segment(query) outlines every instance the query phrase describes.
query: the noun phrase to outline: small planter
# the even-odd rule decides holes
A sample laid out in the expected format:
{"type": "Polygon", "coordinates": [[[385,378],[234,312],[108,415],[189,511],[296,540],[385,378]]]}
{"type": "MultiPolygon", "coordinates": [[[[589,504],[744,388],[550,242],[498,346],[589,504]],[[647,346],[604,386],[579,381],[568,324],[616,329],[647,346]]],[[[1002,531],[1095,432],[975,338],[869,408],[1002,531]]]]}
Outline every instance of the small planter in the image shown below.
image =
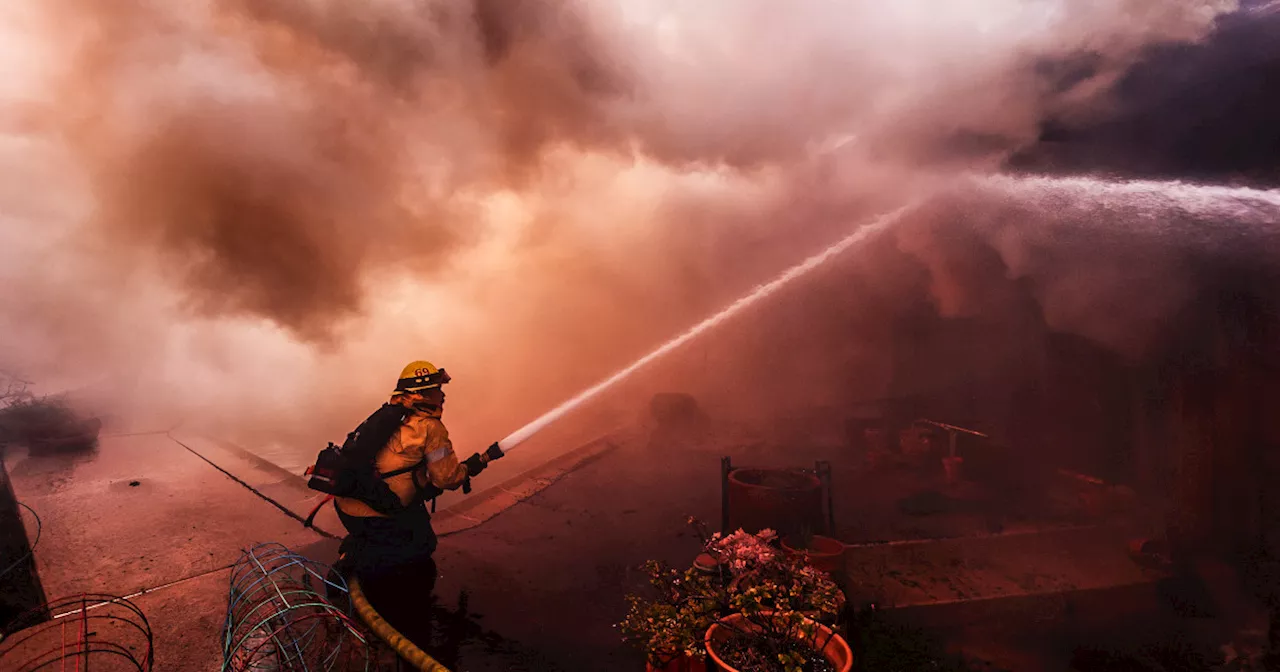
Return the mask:
{"type": "MultiPolygon", "coordinates": [[[[733,614],[712,625],[707,632],[705,641],[712,669],[718,672],[742,672],[722,660],[716,652],[716,646],[725,642],[736,631],[748,631],[759,628],[748,621],[746,617],[740,614],[733,614]]],[[[811,622],[818,629],[814,645],[824,645],[821,653],[837,672],[848,672],[852,669],[853,657],[849,645],[843,638],[824,625],[811,622]]],[[[770,616],[769,612],[764,612],[760,615],[766,619],[770,616]]]]}
{"type": "Polygon", "coordinates": [[[944,457],[942,460],[947,484],[956,484],[962,481],[964,476],[963,471],[963,466],[964,460],[960,457],[944,457]]]}
{"type": "Polygon", "coordinates": [[[790,554],[801,556],[814,568],[827,573],[835,573],[844,570],[844,558],[845,544],[835,539],[818,535],[813,535],[807,548],[794,548],[784,540],[781,546],[790,554]]]}
{"type": "Polygon", "coordinates": [[[646,672],[707,672],[707,666],[705,657],[701,656],[686,655],[673,659],[660,668],[648,663],[646,665],[646,672]]]}

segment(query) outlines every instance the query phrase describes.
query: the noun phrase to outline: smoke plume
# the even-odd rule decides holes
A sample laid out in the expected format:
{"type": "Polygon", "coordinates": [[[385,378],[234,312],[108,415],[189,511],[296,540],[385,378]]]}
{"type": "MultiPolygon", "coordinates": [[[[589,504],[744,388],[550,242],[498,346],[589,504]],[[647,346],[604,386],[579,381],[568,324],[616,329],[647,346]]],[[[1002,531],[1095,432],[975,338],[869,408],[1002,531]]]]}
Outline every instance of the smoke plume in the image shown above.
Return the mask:
{"type": "MultiPolygon", "coordinates": [[[[54,386],[90,386],[117,406],[269,442],[312,441],[344,431],[386,392],[403,362],[426,356],[453,372],[454,431],[464,443],[490,440],[633,358],[873,212],[962,172],[989,172],[1038,142],[1046,119],[1096,120],[1115,113],[1114,86],[1158,44],[1192,44],[1208,37],[1235,2],[1012,0],[769,3],[762,0],[587,2],[376,0],[200,0],[186,3],[23,0],[0,12],[0,56],[6,70],[0,213],[3,219],[2,365],[54,386]]],[[[1040,297],[1053,324],[1128,344],[1129,328],[1076,324],[1090,310],[1045,287],[1040,297]]],[[[1013,226],[984,231],[1014,275],[1038,277],[1041,260],[1019,251],[1013,226]]],[[[901,247],[928,266],[964,219],[937,215],[936,237],[901,247]]],[[[970,298],[940,275],[934,290],[942,304],[972,305],[970,298]]],[[[823,329],[832,348],[849,325],[836,320],[823,329]]],[[[1090,267],[1099,290],[1123,279],[1090,267]]],[[[866,276],[871,290],[899,280],[866,276]]],[[[920,266],[885,271],[915,277],[920,266]]]]}
{"type": "Polygon", "coordinates": [[[1120,78],[1105,103],[1090,115],[1075,116],[1051,115],[1042,122],[1039,141],[1019,151],[1011,162],[1025,169],[1071,171],[1104,170],[1157,177],[1244,182],[1273,186],[1280,183],[1280,132],[1271,120],[1280,102],[1273,82],[1280,70],[1280,6],[1268,0],[1257,0],[1219,21],[1212,39],[1193,44],[1180,43],[1156,45],[1144,50],[1142,58],[1120,78]]]}

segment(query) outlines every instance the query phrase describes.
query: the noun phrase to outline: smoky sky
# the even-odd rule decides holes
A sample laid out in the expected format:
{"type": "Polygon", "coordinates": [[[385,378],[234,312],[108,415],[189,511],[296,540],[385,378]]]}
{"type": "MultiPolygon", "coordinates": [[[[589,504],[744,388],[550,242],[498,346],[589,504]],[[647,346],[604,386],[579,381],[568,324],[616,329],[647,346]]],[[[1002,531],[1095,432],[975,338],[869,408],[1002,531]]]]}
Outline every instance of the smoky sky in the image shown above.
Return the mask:
{"type": "MultiPolygon", "coordinates": [[[[1199,43],[1152,46],[1114,86],[1106,103],[1085,119],[1047,118],[1038,142],[1013,157],[1010,164],[1022,168],[1068,172],[1102,171],[1122,175],[1214,181],[1228,180],[1266,185],[1280,185],[1280,126],[1274,122],[1280,112],[1280,12],[1273,2],[1252,2],[1237,13],[1222,18],[1211,35],[1199,43]]],[[[1078,60],[1045,64],[1045,74],[1060,83],[1090,73],[1090,59],[1083,57],[1078,60]]]]}
{"type": "MultiPolygon", "coordinates": [[[[1157,61],[1213,52],[1228,29],[1257,34],[1256,17],[1221,20],[1237,7],[1228,0],[872,2],[729,0],[628,2],[240,0],[94,2],[10,2],[1,17],[5,139],[0,207],[5,229],[4,356],[33,378],[83,379],[124,371],[151,404],[178,398],[240,426],[290,427],[305,434],[324,416],[346,425],[405,362],[426,356],[448,362],[459,398],[484,398],[460,424],[497,432],[597,380],[877,212],[964,175],[1001,169],[1011,156],[1048,156],[1045,125],[1070,125],[1085,137],[1159,107],[1134,88],[1184,90],[1188,80],[1140,74],[1157,61]],[[199,380],[199,402],[169,392],[199,380]],[[313,408],[295,404],[320,389],[313,408]]],[[[1092,323],[1088,292],[1056,292],[1047,279],[1039,294],[1050,322],[1129,349],[1151,340],[1143,329],[1092,323]]],[[[920,234],[909,247],[919,266],[886,268],[880,286],[933,269],[938,302],[972,294],[948,285],[942,262],[974,247],[920,234]]],[[[1008,214],[982,258],[1000,258],[1004,274],[1040,278],[1033,262],[1018,267],[1013,241],[1039,230],[1008,214]]],[[[1067,256],[1089,252],[1060,228],[1029,249],[1061,249],[1044,262],[1072,278],[1067,256]]],[[[1077,275],[1100,296],[1124,275],[1099,259],[1077,275]]],[[[950,218],[944,207],[932,220],[964,230],[984,221],[961,208],[950,218]]],[[[1197,78],[1238,63],[1226,54],[1197,57],[1197,78]]],[[[1140,219],[1182,204],[1122,211],[1140,219]]],[[[1075,173],[1110,167],[1102,158],[1088,158],[1075,173]]],[[[1099,304],[1124,312],[1125,293],[1099,304]]],[[[1076,169],[1055,155],[1047,170],[1076,169]]],[[[1131,266],[1134,251],[1114,259],[1131,266]]]]}
{"type": "Polygon", "coordinates": [[[1143,0],[1051,12],[1005,0],[973,1],[969,15],[933,17],[915,7],[893,12],[813,2],[782,14],[757,1],[692,10],[637,2],[609,12],[581,2],[439,2],[387,0],[356,5],[332,0],[195,3],[179,8],[142,0],[109,5],[63,0],[45,19],[43,35],[68,58],[53,78],[56,102],[47,119],[71,145],[98,201],[95,217],[103,245],[152,249],[198,313],[266,317],[310,342],[330,341],[342,320],[362,314],[366,295],[395,270],[424,278],[447,271],[455,251],[484,237],[479,210],[487,194],[550,179],[548,157],[558,152],[587,152],[741,171],[791,170],[840,130],[858,137],[863,160],[954,168],[990,164],[1032,140],[1039,119],[1065,96],[1093,98],[1089,82],[1109,81],[1151,42],[1197,40],[1224,3],[1196,3],[1174,10],[1143,0]],[[1024,63],[1071,56],[1087,45],[1096,55],[1091,76],[1065,90],[1043,89],[1024,63]],[[875,30],[900,30],[926,54],[903,53],[875,30]],[[663,43],[664,21],[688,32],[676,51],[663,43]],[[626,21],[626,12],[635,10],[648,23],[626,21]]]}
{"type": "Polygon", "coordinates": [[[73,54],[56,82],[59,104],[50,119],[79,155],[99,202],[97,231],[105,245],[153,249],[173,277],[188,288],[189,305],[199,313],[265,316],[307,340],[326,342],[336,320],[362,312],[371,274],[395,268],[428,278],[446,267],[451,253],[477,236],[475,204],[466,195],[518,181],[531,170],[545,146],[562,141],[601,143],[593,99],[615,92],[614,74],[603,65],[572,8],[556,3],[383,3],[282,2],[197,3],[180,10],[142,1],[112,4],[66,2],[65,15],[82,17],[48,28],[50,38],[73,54]],[[466,136],[481,127],[484,137],[466,136]]]}

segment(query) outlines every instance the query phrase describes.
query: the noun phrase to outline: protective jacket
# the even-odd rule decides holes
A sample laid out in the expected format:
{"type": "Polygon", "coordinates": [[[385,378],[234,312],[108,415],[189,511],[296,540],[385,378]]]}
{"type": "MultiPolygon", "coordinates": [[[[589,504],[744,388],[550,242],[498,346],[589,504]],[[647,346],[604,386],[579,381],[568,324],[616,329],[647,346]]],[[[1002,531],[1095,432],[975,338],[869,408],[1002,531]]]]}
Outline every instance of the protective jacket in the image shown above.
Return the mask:
{"type": "MultiPolygon", "coordinates": [[[[400,392],[392,396],[390,403],[402,405],[411,411],[403,424],[376,456],[375,463],[378,473],[386,473],[418,465],[419,469],[385,478],[387,484],[406,506],[415,503],[422,488],[429,483],[443,490],[454,490],[461,486],[468,476],[467,467],[459,462],[446,429],[441,419],[442,409],[426,405],[421,394],[400,392]]],[[[386,517],[365,503],[354,498],[338,497],[337,502],[338,509],[348,515],[358,517],[386,517]]]]}

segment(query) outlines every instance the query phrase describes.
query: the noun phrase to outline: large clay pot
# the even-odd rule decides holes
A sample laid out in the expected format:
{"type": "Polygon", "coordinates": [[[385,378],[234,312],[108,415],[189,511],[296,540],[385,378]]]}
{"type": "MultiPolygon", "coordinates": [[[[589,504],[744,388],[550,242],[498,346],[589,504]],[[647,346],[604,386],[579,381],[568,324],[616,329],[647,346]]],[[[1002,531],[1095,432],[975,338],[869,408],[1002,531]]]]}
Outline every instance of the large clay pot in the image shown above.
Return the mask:
{"type": "Polygon", "coordinates": [[[784,537],[798,534],[803,530],[822,531],[825,527],[822,483],[813,475],[799,470],[742,468],[734,470],[728,477],[729,532],[740,528],[750,533],[756,533],[763,529],[771,529],[784,537]]]}
{"type": "Polygon", "coordinates": [[[784,550],[791,554],[801,556],[814,568],[827,573],[835,573],[844,570],[844,558],[845,544],[833,538],[817,535],[813,535],[807,548],[795,548],[784,539],[782,543],[784,550]]]}
{"type": "Polygon", "coordinates": [[[660,667],[656,667],[646,662],[646,672],[707,672],[707,666],[705,657],[685,655],[671,660],[664,666],[660,667]]]}
{"type": "MultiPolygon", "coordinates": [[[[722,660],[716,653],[716,645],[725,641],[735,631],[749,630],[755,627],[742,614],[733,614],[712,625],[706,635],[706,646],[713,668],[719,672],[741,672],[722,660]]],[[[853,657],[849,644],[839,635],[826,626],[811,621],[817,628],[816,644],[826,643],[821,653],[838,672],[848,672],[852,669],[853,657]]],[[[766,618],[770,617],[770,612],[761,612],[760,617],[766,618]]]]}

